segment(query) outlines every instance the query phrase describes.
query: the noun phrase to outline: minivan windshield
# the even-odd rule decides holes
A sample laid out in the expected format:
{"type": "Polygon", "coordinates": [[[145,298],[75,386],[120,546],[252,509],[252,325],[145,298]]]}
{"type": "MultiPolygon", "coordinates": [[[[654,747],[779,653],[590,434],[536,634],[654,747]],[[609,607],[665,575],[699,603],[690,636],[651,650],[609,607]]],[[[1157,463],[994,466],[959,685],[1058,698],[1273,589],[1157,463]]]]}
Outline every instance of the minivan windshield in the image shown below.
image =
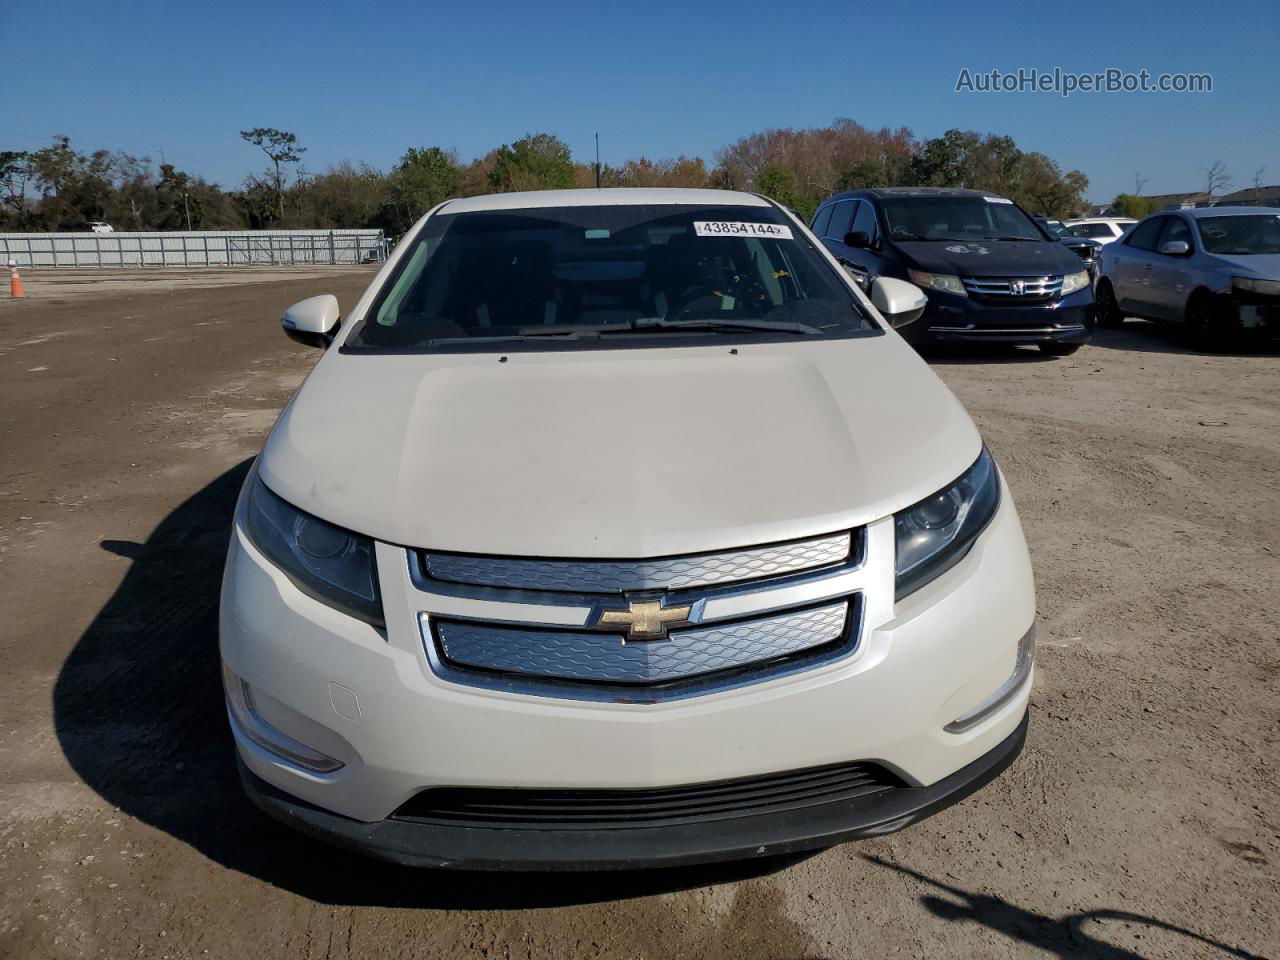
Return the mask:
{"type": "Polygon", "coordinates": [[[883,198],[881,203],[891,238],[897,241],[963,241],[1022,240],[1048,242],[1043,234],[1026,214],[1009,200],[998,197],[964,196],[905,196],[883,198]]]}
{"type": "Polygon", "coordinates": [[[772,207],[621,204],[442,213],[433,216],[403,254],[396,272],[343,345],[343,350],[384,353],[445,350],[593,348],[652,344],[653,338],[762,338],[846,337],[880,332],[849,289],[797,226],[772,207]]]}
{"type": "Polygon", "coordinates": [[[1258,214],[1198,218],[1196,222],[1205,251],[1212,254],[1225,255],[1269,255],[1280,254],[1280,215],[1258,214]]]}

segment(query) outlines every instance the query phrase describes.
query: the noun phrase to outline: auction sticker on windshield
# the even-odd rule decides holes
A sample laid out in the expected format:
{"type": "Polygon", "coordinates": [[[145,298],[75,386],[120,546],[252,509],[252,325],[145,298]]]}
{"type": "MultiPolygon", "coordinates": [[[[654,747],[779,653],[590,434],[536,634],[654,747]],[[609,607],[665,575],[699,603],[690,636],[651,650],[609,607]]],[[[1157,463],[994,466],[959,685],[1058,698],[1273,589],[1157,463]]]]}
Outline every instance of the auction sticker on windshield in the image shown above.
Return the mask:
{"type": "Polygon", "coordinates": [[[771,223],[749,222],[707,221],[694,221],[695,235],[701,237],[722,236],[745,237],[760,237],[780,239],[794,239],[791,230],[788,226],[771,223]]]}

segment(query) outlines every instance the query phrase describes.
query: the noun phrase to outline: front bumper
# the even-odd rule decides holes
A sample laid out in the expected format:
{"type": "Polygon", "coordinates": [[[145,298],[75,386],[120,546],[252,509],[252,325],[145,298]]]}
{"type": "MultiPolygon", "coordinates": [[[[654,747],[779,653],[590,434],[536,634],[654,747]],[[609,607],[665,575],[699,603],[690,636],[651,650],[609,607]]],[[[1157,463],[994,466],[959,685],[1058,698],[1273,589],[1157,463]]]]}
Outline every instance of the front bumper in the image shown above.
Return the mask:
{"type": "Polygon", "coordinates": [[[774,856],[819,849],[848,841],[896,832],[960,801],[994,779],[1015,761],[1024,746],[1029,718],[1025,713],[1016,728],[985,755],[930,786],[890,788],[866,797],[809,806],[802,810],[681,825],[619,829],[508,829],[465,827],[390,819],[370,824],[344,817],[291,797],[252,773],[241,760],[238,765],[244,790],[257,807],[290,827],[345,848],[405,866],[512,871],[658,868],[774,856]]]}
{"type": "MultiPolygon", "coordinates": [[[[304,594],[262,556],[237,525],[230,547],[222,594],[220,640],[225,669],[251,690],[253,717],[268,734],[256,737],[233,719],[232,728],[251,792],[290,823],[344,843],[407,862],[546,866],[557,850],[498,849],[473,830],[423,832],[390,822],[393,814],[421,792],[440,787],[626,791],[712,783],[859,761],[877,764],[902,782],[899,793],[839,810],[809,810],[778,822],[702,835],[676,831],[654,853],[668,863],[739,856],[763,845],[774,853],[817,846],[905,826],[973,790],[1018,751],[1012,738],[1023,721],[1032,681],[1031,671],[990,710],[984,706],[1018,674],[1020,642],[1034,619],[1035,603],[1029,556],[1007,488],[996,515],[965,557],[941,577],[895,604],[893,597],[892,517],[867,528],[873,540],[889,547],[868,552],[862,639],[852,655],[796,673],[676,701],[653,703],[578,701],[460,685],[437,675],[427,657],[417,615],[423,608],[403,549],[377,545],[387,623],[385,632],[347,616],[304,594]],[[334,760],[337,769],[307,769],[269,746],[273,735],[334,760]],[[977,713],[981,718],[957,729],[955,721],[977,713]]],[[[631,866],[645,853],[620,839],[601,845],[600,862],[631,866]]],[[[583,853],[561,845],[568,861],[583,862],[583,853]]]]}
{"type": "Polygon", "coordinates": [[[997,304],[932,290],[928,292],[928,305],[923,315],[912,324],[898,330],[908,341],[917,344],[953,342],[1020,344],[1056,343],[1086,343],[1091,339],[1095,325],[1095,308],[1091,286],[1050,303],[1027,305],[997,304]]]}

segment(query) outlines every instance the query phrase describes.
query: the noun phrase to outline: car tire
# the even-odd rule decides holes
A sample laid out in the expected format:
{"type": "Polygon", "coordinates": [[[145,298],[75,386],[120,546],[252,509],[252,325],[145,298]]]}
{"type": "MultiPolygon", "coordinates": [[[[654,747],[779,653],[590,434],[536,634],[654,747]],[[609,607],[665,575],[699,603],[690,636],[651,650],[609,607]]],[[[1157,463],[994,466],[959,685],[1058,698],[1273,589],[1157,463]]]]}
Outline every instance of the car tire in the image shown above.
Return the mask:
{"type": "Polygon", "coordinates": [[[1098,281],[1095,297],[1097,326],[1105,328],[1120,328],[1123,324],[1124,318],[1119,308],[1111,283],[1105,277],[1098,281]]]}
{"type": "Polygon", "coordinates": [[[1198,352],[1214,352],[1225,348],[1229,345],[1231,331],[1221,310],[1216,309],[1216,305],[1210,295],[1201,292],[1193,295],[1189,300],[1184,311],[1184,321],[1188,343],[1198,352]]]}
{"type": "Polygon", "coordinates": [[[1080,348],[1082,344],[1068,343],[1042,343],[1037,345],[1043,353],[1052,356],[1068,356],[1077,352],[1080,348]]]}

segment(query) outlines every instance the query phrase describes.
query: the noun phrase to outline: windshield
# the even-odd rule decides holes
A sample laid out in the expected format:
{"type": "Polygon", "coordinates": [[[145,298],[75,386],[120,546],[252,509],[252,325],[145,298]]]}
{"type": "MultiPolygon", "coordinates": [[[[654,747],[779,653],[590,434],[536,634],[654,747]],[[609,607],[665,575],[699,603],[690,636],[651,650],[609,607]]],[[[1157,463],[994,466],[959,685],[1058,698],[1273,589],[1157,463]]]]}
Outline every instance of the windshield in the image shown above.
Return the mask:
{"type": "Polygon", "coordinates": [[[616,346],[649,341],[655,337],[801,338],[807,336],[846,336],[879,332],[847,287],[798,229],[771,207],[667,205],[605,205],[556,207],[437,215],[430,219],[367,314],[344,344],[344,349],[390,352],[469,349],[531,349],[616,346]]]}
{"type": "Polygon", "coordinates": [[[1072,238],[1074,235],[1063,225],[1061,221],[1050,219],[1040,221],[1050,235],[1056,238],[1072,238]]]}
{"type": "Polygon", "coordinates": [[[1212,254],[1227,255],[1257,255],[1280,254],[1280,215],[1265,214],[1261,215],[1243,215],[1199,218],[1196,222],[1205,251],[1212,254]]]}
{"type": "Polygon", "coordinates": [[[900,241],[922,240],[933,241],[1027,240],[1045,242],[1045,238],[1030,218],[1010,201],[1005,198],[912,196],[887,198],[881,201],[891,238],[900,241]]]}

